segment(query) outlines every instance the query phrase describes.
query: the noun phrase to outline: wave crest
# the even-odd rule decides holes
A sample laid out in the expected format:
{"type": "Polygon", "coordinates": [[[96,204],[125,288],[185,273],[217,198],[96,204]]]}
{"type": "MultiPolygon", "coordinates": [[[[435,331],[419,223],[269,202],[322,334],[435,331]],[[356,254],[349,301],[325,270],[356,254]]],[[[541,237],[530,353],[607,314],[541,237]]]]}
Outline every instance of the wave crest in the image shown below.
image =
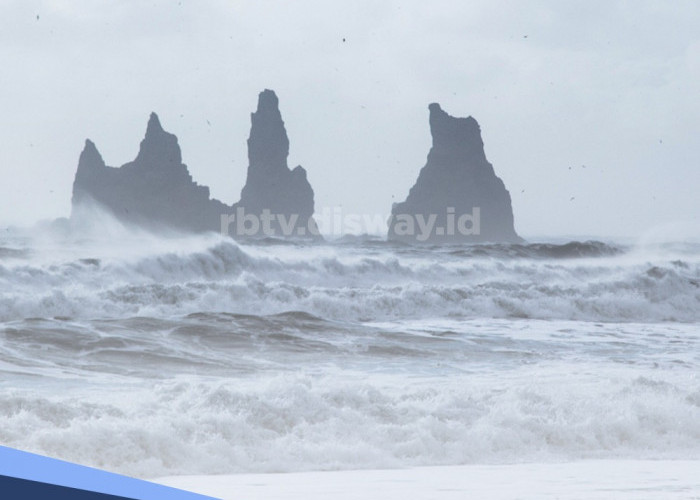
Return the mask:
{"type": "Polygon", "coordinates": [[[100,317],[148,315],[182,315],[206,311],[245,314],[274,314],[299,310],[326,319],[359,321],[411,317],[511,317],[605,321],[700,321],[700,261],[694,253],[667,258],[640,256],[603,243],[589,242],[560,245],[482,245],[458,249],[433,250],[422,248],[350,247],[342,245],[241,246],[229,240],[187,240],[180,249],[175,245],[133,250],[124,256],[100,249],[44,260],[37,258],[0,262],[0,320],[6,321],[31,317],[100,317]]]}

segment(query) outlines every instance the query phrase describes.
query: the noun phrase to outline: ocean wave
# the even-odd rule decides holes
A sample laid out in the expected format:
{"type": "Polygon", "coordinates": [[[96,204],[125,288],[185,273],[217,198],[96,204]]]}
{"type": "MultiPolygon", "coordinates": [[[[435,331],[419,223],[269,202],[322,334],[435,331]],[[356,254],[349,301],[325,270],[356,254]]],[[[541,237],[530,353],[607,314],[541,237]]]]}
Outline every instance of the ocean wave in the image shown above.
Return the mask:
{"type": "Polygon", "coordinates": [[[570,367],[548,375],[524,372],[500,379],[465,376],[442,380],[417,380],[407,385],[404,377],[361,379],[307,375],[260,377],[250,380],[206,382],[178,381],[159,383],[147,389],[111,390],[109,394],[38,395],[9,390],[0,391],[0,440],[3,444],[144,478],[166,475],[404,467],[426,465],[570,460],[584,458],[696,458],[700,442],[700,386],[695,382],[629,373],[604,373],[594,381],[571,373],[570,367]]]}
{"type": "Polygon", "coordinates": [[[461,249],[439,250],[404,248],[396,251],[376,246],[371,249],[333,245],[305,246],[241,246],[231,241],[204,240],[178,247],[133,249],[125,256],[94,249],[55,258],[36,258],[0,263],[0,321],[8,321],[31,317],[118,317],[143,315],[166,316],[208,311],[266,315],[298,310],[332,320],[366,321],[406,317],[510,317],[607,321],[700,321],[700,262],[695,255],[678,255],[673,258],[636,256],[609,245],[593,242],[558,245],[483,245],[461,249]],[[493,257],[508,253],[508,258],[493,257]]]}
{"type": "Polygon", "coordinates": [[[451,254],[463,257],[489,257],[503,259],[521,258],[542,259],[567,259],[614,256],[625,253],[626,249],[621,246],[609,244],[598,241],[587,241],[583,242],[573,241],[562,244],[539,243],[525,244],[489,244],[473,245],[450,251],[451,254]]]}
{"type": "Polygon", "coordinates": [[[31,253],[29,249],[21,249],[6,247],[0,247],[0,260],[13,259],[23,259],[28,258],[31,253]]]}
{"type": "Polygon", "coordinates": [[[86,317],[167,316],[209,311],[266,315],[298,310],[331,320],[362,321],[409,317],[474,317],[567,319],[601,321],[700,321],[700,261],[697,253],[647,256],[600,242],[517,245],[479,245],[460,248],[429,249],[371,242],[371,249],[361,245],[265,245],[241,246],[228,239],[205,237],[185,240],[152,240],[129,242],[121,245],[78,242],[72,250],[34,249],[30,258],[0,261],[0,322],[32,317],[86,317]]]}

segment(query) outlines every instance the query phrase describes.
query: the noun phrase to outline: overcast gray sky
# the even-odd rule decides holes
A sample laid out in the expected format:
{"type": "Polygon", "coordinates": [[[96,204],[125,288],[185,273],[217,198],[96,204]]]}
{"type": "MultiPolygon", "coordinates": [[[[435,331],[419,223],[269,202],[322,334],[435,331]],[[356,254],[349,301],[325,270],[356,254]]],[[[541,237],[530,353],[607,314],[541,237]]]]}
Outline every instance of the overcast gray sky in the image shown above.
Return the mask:
{"type": "Polygon", "coordinates": [[[0,224],[23,224],[69,214],[72,179],[85,138],[93,139],[108,165],[117,166],[134,159],[151,110],[157,112],[165,129],[178,136],[184,159],[196,181],[210,186],[213,195],[228,203],[237,201],[245,179],[247,163],[246,141],[259,90],[270,88],[277,92],[291,144],[290,166],[304,165],[315,192],[316,208],[341,205],[346,213],[389,213],[392,201],[404,200],[429,151],[428,104],[437,101],[453,116],[474,116],[481,125],[487,156],[511,193],[517,230],[523,235],[636,235],[669,227],[699,233],[700,187],[700,1],[599,1],[349,1],[50,1],[4,0],[0,7],[0,224]]]}

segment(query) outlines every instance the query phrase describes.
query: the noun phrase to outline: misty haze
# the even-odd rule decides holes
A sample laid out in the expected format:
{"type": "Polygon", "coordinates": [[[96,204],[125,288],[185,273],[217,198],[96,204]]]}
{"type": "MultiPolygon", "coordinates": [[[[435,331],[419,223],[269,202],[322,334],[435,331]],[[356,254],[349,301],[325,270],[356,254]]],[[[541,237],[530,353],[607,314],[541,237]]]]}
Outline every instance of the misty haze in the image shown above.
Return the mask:
{"type": "Polygon", "coordinates": [[[83,1],[6,2],[0,7],[2,131],[0,166],[0,489],[12,497],[58,497],[74,488],[118,498],[407,498],[559,498],[694,498],[700,496],[700,168],[700,5],[695,2],[361,2],[83,1]]]}

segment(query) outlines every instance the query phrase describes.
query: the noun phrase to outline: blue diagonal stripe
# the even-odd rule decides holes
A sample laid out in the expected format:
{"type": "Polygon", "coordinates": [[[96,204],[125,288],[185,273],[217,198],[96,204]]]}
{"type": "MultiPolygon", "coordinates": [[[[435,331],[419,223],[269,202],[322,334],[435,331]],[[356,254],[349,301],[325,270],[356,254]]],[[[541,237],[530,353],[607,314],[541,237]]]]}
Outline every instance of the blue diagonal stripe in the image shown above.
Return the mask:
{"type": "Polygon", "coordinates": [[[6,447],[0,445],[0,476],[7,476],[3,479],[14,478],[41,483],[95,492],[138,500],[212,500],[209,497],[133,478],[112,473],[6,447]]]}

